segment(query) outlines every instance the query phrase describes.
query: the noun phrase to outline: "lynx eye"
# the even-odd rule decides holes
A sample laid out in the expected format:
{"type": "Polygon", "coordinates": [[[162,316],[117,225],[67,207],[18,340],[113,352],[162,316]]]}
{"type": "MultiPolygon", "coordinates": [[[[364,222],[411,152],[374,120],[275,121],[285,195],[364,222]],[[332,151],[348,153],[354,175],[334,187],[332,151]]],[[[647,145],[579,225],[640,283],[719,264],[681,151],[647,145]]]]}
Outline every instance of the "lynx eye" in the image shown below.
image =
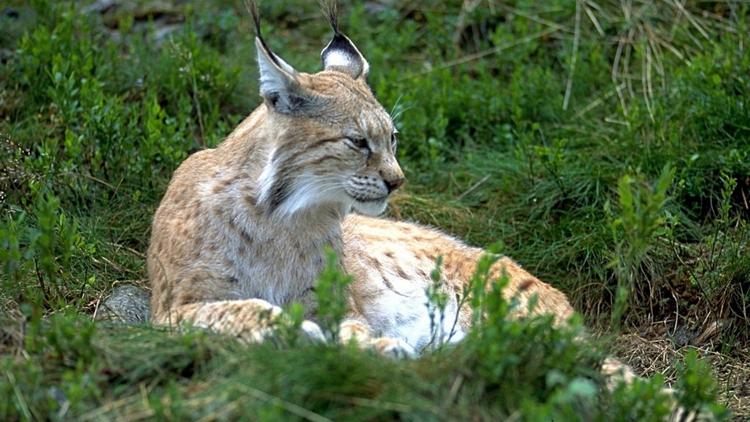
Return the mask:
{"type": "Polygon", "coordinates": [[[398,140],[395,132],[391,136],[391,149],[393,154],[395,154],[397,150],[398,144],[398,140]]]}
{"type": "Polygon", "coordinates": [[[355,149],[365,151],[369,154],[372,151],[366,138],[345,138],[346,144],[351,147],[355,149]]]}

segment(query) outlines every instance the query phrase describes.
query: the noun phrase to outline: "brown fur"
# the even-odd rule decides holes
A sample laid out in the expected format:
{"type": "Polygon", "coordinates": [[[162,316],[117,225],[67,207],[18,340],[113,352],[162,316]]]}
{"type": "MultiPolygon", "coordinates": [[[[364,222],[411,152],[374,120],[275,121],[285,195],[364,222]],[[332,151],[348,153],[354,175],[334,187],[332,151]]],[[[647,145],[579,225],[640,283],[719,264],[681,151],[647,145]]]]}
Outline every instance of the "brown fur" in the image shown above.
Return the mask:
{"type": "MultiPolygon", "coordinates": [[[[389,192],[401,185],[404,176],[395,158],[394,127],[390,117],[375,98],[365,80],[369,66],[346,36],[337,31],[333,41],[324,51],[324,71],[314,74],[299,73],[268,50],[261,38],[257,41],[263,103],[216,148],[193,153],[177,170],[155,215],[148,257],[149,276],[152,287],[152,313],[154,322],[163,324],[188,322],[256,341],[267,335],[281,307],[299,299],[310,305],[309,317],[314,318],[314,302],[309,296],[324,263],[323,252],[327,246],[342,255],[343,269],[354,277],[349,300],[351,307],[349,319],[342,324],[342,338],[392,352],[423,347],[429,325],[424,309],[425,293],[437,256],[444,257],[443,287],[452,299],[453,311],[465,333],[471,320],[468,307],[458,308],[455,302],[472,275],[483,252],[435,230],[418,225],[350,214],[351,209],[367,214],[381,213],[389,192]],[[355,71],[346,67],[356,61],[355,71]]],[[[510,282],[503,294],[525,300],[538,295],[536,312],[551,313],[561,322],[573,313],[565,295],[531,275],[508,258],[502,258],[492,267],[493,277],[507,272],[510,282]]]]}

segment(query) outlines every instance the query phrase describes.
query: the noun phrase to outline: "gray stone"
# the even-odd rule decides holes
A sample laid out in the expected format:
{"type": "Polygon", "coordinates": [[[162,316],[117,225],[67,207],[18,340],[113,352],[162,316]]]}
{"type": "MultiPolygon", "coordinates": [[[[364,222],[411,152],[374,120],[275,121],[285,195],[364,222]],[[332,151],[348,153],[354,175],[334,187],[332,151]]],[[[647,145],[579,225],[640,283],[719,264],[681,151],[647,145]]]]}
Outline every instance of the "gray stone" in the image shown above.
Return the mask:
{"type": "Polygon", "coordinates": [[[126,323],[129,324],[138,324],[147,323],[150,318],[150,294],[142,288],[129,284],[116,285],[109,297],[101,304],[97,312],[96,320],[102,320],[126,323]]]}

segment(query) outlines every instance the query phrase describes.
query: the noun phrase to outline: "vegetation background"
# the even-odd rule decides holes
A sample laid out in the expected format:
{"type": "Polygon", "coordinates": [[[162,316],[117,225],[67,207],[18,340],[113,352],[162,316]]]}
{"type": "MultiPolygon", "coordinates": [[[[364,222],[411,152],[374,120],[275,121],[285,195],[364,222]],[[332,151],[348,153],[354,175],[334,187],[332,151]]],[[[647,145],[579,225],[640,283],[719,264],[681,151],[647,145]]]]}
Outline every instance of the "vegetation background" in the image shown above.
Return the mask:
{"type": "MultiPolygon", "coordinates": [[[[439,347],[418,360],[396,362],[353,349],[301,344],[292,337],[254,348],[205,332],[177,333],[167,329],[90,322],[114,286],[129,283],[147,288],[144,260],[151,218],[174,169],[192,152],[216,145],[260,102],[250,19],[240,1],[0,1],[0,419],[233,419],[246,414],[258,419],[364,419],[659,420],[670,405],[660,390],[663,381],[678,388],[677,399],[686,408],[728,417],[719,404],[729,407],[738,420],[750,418],[750,228],[750,70],[748,5],[741,1],[551,0],[545,2],[480,0],[340,1],[342,26],[373,65],[369,81],[381,102],[393,112],[401,133],[399,155],[409,183],[391,203],[390,215],[435,226],[477,245],[493,245],[568,294],[588,327],[605,339],[582,345],[574,339],[581,325],[554,331],[549,320],[506,321],[508,303],[488,301],[480,304],[491,316],[466,342],[455,348],[439,347]],[[595,368],[607,352],[617,354],[649,378],[607,393],[595,368]]],[[[265,30],[272,48],[300,70],[316,71],[330,32],[315,1],[261,2],[265,30]]]]}

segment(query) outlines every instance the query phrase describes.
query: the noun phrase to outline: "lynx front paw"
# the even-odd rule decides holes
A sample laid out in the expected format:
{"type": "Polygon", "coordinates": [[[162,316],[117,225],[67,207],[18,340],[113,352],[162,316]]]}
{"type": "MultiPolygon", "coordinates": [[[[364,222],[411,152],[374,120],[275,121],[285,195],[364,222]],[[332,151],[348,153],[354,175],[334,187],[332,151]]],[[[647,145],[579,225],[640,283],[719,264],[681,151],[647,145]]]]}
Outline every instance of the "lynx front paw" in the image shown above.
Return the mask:
{"type": "Polygon", "coordinates": [[[403,340],[387,337],[372,338],[368,326],[358,320],[350,319],[340,323],[339,341],[343,344],[353,343],[363,349],[371,349],[376,351],[381,355],[393,358],[413,358],[417,356],[415,349],[403,340]]]}
{"type": "Polygon", "coordinates": [[[402,340],[388,337],[381,337],[371,341],[370,347],[382,355],[388,357],[398,359],[415,358],[417,354],[412,346],[402,340]]]}
{"type": "Polygon", "coordinates": [[[303,338],[312,343],[326,343],[326,339],[323,333],[321,328],[316,323],[306,320],[301,323],[300,329],[300,333],[303,338]]]}

